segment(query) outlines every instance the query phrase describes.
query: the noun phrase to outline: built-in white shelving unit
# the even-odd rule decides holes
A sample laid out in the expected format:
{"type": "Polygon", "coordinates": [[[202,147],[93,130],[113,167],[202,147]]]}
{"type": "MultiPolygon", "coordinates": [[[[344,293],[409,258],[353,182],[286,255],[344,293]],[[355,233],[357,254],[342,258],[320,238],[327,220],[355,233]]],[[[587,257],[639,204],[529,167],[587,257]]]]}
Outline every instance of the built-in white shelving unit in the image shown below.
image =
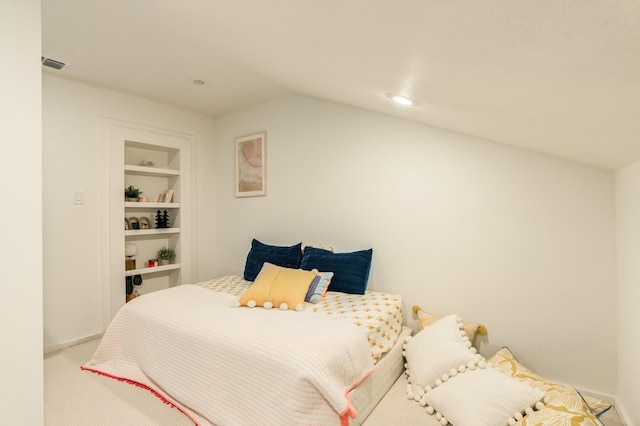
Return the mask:
{"type": "Polygon", "coordinates": [[[107,301],[104,312],[105,323],[109,321],[126,302],[126,280],[135,275],[142,276],[142,284],[135,287],[136,292],[141,295],[191,281],[193,267],[191,236],[192,152],[193,138],[187,135],[129,124],[105,119],[103,128],[108,147],[109,167],[107,179],[109,184],[108,208],[109,238],[109,261],[105,281],[109,283],[104,294],[107,301]],[[149,261],[157,258],[157,252],[162,246],[175,250],[176,256],[168,265],[149,266],[149,261]],[[136,245],[135,269],[126,269],[125,246],[130,243],[136,245]],[[138,202],[124,200],[124,189],[131,185],[143,191],[138,202]],[[169,220],[168,227],[157,227],[157,214],[163,215],[166,210],[169,220]],[[168,189],[174,192],[171,202],[161,202],[160,196],[168,189]],[[132,229],[130,218],[137,218],[141,229],[132,229]]]}
{"type": "Polygon", "coordinates": [[[125,271],[125,276],[143,275],[143,284],[135,287],[135,292],[140,294],[180,284],[180,258],[181,252],[180,227],[180,205],[179,200],[181,191],[180,168],[180,149],[140,141],[125,141],[124,146],[125,150],[124,167],[125,187],[132,185],[142,190],[141,198],[137,201],[124,201],[124,219],[145,217],[149,227],[144,229],[128,229],[124,231],[125,243],[133,243],[138,248],[138,253],[135,257],[137,268],[125,271]],[[162,247],[167,247],[176,251],[176,258],[171,260],[171,265],[155,266],[149,262],[157,258],[156,253],[162,247]],[[170,227],[156,227],[156,216],[164,213],[169,216],[170,227]],[[172,202],[160,202],[161,196],[169,190],[173,192],[172,202]]]}

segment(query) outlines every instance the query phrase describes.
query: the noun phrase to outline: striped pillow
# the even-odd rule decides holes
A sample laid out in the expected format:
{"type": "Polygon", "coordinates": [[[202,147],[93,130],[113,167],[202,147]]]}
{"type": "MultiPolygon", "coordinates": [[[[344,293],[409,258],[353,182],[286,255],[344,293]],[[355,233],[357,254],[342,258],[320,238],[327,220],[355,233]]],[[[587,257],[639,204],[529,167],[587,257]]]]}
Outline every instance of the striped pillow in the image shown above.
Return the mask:
{"type": "Polygon", "coordinates": [[[316,303],[320,302],[324,297],[327,291],[332,278],[334,274],[331,272],[317,272],[316,276],[310,285],[305,298],[305,302],[316,303]]]}

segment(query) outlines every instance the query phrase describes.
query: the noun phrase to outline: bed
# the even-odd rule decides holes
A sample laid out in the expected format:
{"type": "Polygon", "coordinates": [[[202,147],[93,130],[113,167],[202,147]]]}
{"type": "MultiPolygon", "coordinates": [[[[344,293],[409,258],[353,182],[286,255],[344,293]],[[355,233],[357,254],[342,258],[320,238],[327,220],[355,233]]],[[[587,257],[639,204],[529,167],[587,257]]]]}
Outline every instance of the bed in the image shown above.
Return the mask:
{"type": "Polygon", "coordinates": [[[167,403],[177,408],[199,425],[359,425],[403,372],[402,343],[411,330],[402,326],[402,300],[398,295],[369,291],[362,295],[328,291],[318,303],[306,303],[297,310],[236,307],[238,298],[253,285],[239,274],[195,284],[183,285],[151,293],[127,303],[114,318],[92,359],[81,368],[145,388],[167,403]]]}

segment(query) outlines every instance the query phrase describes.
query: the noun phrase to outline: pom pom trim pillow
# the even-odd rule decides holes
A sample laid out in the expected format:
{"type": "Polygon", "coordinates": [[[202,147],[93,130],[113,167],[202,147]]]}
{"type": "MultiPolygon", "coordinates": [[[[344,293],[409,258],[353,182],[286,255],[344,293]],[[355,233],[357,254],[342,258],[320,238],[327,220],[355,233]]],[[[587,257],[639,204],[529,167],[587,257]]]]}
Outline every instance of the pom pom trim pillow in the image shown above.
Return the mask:
{"type": "Polygon", "coordinates": [[[541,402],[544,396],[543,392],[515,379],[501,372],[490,366],[473,370],[468,370],[451,378],[439,386],[425,393],[422,399],[427,407],[427,412],[431,411],[429,407],[441,415],[439,419],[443,425],[447,424],[443,420],[455,425],[499,425],[508,424],[513,425],[524,417],[523,413],[534,413],[533,407],[540,409],[544,408],[541,402]]]}
{"type": "Polygon", "coordinates": [[[432,324],[412,337],[408,337],[404,346],[404,355],[407,361],[408,371],[410,382],[415,392],[419,392],[428,386],[432,387],[437,385],[444,375],[451,376],[463,371],[467,368],[474,368],[483,359],[476,351],[462,329],[462,324],[456,315],[449,315],[432,324]]]}
{"type": "Polygon", "coordinates": [[[428,413],[435,416],[441,424],[472,425],[514,424],[523,417],[523,413],[533,412],[533,407],[542,408],[544,393],[489,366],[481,355],[477,354],[464,330],[464,326],[456,315],[450,315],[435,322],[412,337],[407,337],[403,354],[407,360],[406,373],[408,375],[407,396],[425,406],[428,413]]]}
{"type": "Polygon", "coordinates": [[[286,268],[275,265],[269,263],[265,263],[253,284],[240,298],[238,302],[240,306],[254,307],[259,306],[269,309],[275,307],[285,310],[304,310],[304,300],[310,285],[316,276],[315,272],[286,268]]]}
{"type": "Polygon", "coordinates": [[[306,270],[313,270],[333,272],[330,291],[335,291],[353,294],[365,294],[372,258],[372,249],[343,253],[335,253],[331,251],[307,246],[304,251],[300,268],[306,270]]]}
{"type": "Polygon", "coordinates": [[[254,281],[261,270],[265,262],[284,267],[296,269],[300,267],[300,263],[302,258],[302,244],[301,242],[292,246],[274,246],[265,244],[253,238],[250,251],[247,256],[243,277],[248,281],[254,281]]]}

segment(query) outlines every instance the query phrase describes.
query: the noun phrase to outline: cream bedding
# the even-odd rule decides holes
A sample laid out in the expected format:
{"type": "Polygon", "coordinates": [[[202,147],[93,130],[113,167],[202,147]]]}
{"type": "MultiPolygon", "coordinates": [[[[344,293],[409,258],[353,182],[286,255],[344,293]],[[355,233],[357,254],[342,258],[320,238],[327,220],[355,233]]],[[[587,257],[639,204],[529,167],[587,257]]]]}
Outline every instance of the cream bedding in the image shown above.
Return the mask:
{"type": "MultiPolygon", "coordinates": [[[[357,295],[328,291],[322,301],[317,304],[305,303],[304,307],[306,311],[316,312],[344,318],[353,324],[365,331],[370,348],[372,357],[376,363],[393,346],[402,330],[402,300],[400,296],[380,292],[368,291],[363,295],[357,295]]],[[[248,289],[252,283],[243,279],[241,275],[231,275],[196,284],[202,287],[219,292],[227,293],[238,297],[248,289]]]]}
{"type": "Polygon", "coordinates": [[[379,293],[370,297],[377,303],[376,308],[362,308],[366,318],[361,318],[360,310],[347,305],[357,303],[337,297],[325,305],[327,313],[310,308],[302,312],[231,307],[242,288],[232,278],[194,285],[185,285],[148,294],[125,305],[112,322],[92,360],[82,368],[140,385],[147,388],[191,417],[197,425],[239,425],[269,424],[280,425],[328,425],[347,424],[354,411],[348,393],[373,371],[373,346],[383,351],[369,334],[373,327],[385,341],[394,323],[389,318],[373,326],[374,312],[388,312],[397,300],[387,300],[379,293]]]}

